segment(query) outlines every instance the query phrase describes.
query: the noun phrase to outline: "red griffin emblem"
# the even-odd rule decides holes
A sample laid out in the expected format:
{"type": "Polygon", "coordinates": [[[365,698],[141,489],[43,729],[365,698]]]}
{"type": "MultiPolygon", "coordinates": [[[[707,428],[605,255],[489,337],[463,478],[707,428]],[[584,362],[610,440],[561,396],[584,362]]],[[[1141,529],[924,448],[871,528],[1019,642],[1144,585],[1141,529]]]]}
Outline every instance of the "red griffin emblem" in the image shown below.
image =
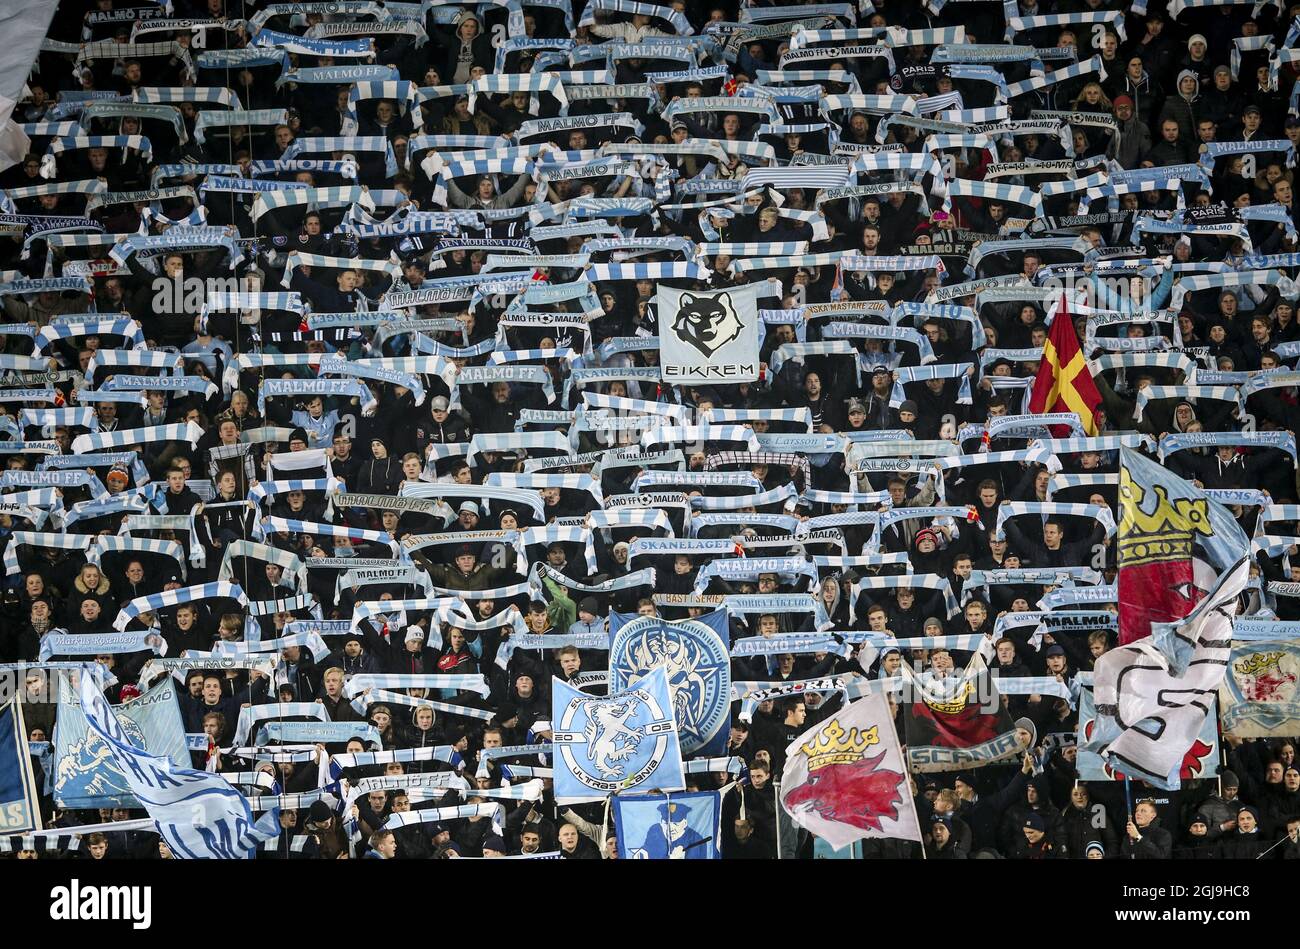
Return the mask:
{"type": "Polygon", "coordinates": [[[1260,702],[1275,702],[1284,700],[1283,688],[1296,682],[1296,676],[1289,673],[1283,673],[1279,670],[1276,675],[1262,674],[1255,678],[1253,688],[1247,695],[1248,700],[1260,702]]]}
{"type": "Polygon", "coordinates": [[[1162,483],[1144,484],[1141,476],[1135,479],[1126,461],[1121,465],[1120,520],[1118,527],[1118,579],[1120,644],[1124,645],[1150,635],[1152,624],[1175,622],[1190,614],[1202,596],[1194,583],[1193,553],[1195,537],[1213,534],[1206,499],[1169,498],[1173,487],[1162,483]]]}
{"type": "Polygon", "coordinates": [[[919,722],[926,723],[935,732],[922,743],[940,747],[967,748],[993,741],[1005,730],[1001,728],[998,716],[985,713],[978,702],[974,700],[975,692],[974,686],[968,683],[962,693],[952,697],[951,701],[917,701],[911,707],[911,716],[919,722]]]}
{"type": "Polygon", "coordinates": [[[1284,671],[1280,664],[1283,652],[1253,653],[1233,663],[1233,671],[1241,687],[1245,700],[1253,702],[1288,702],[1298,677],[1293,673],[1284,671]]]}
{"type": "Polygon", "coordinates": [[[897,806],[903,802],[897,790],[903,781],[902,773],[886,769],[876,770],[885,752],[872,758],[864,758],[854,762],[830,764],[809,773],[807,782],[793,789],[784,800],[789,810],[806,804],[825,820],[847,824],[866,830],[880,831],[882,818],[898,819],[897,806]]]}

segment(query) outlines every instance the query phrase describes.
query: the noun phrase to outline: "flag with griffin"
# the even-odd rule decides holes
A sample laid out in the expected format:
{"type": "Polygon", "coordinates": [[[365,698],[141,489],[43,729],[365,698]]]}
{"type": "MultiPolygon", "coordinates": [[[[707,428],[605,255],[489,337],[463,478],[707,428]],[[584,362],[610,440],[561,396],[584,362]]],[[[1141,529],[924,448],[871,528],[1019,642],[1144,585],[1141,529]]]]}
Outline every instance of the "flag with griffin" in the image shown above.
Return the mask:
{"type": "Polygon", "coordinates": [[[1024,740],[1001,701],[997,687],[982,656],[976,654],[963,672],[942,678],[915,673],[905,662],[900,668],[905,683],[903,720],[906,732],[909,766],[916,773],[970,769],[1013,759],[1025,750],[1024,740]]]}
{"type": "Polygon", "coordinates": [[[921,841],[921,831],[888,701],[883,693],[874,693],[852,703],[832,717],[800,735],[789,747],[781,787],[781,805],[795,822],[839,850],[863,838],[894,838],[921,841]]]}

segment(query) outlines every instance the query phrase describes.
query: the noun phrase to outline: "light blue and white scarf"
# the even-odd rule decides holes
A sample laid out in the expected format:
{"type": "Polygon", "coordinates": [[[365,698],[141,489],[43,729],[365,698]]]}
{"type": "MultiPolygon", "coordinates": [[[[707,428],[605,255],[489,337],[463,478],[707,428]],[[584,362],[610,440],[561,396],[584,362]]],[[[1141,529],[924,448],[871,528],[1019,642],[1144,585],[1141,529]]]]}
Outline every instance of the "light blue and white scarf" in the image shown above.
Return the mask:
{"type": "Polygon", "coordinates": [[[161,441],[186,441],[195,446],[203,435],[203,431],[196,423],[188,422],[109,432],[97,432],[80,435],[73,441],[72,450],[76,453],[88,453],[104,448],[120,448],[124,446],[151,443],[161,441]]]}
{"type": "Polygon", "coordinates": [[[969,373],[970,364],[960,363],[958,364],[934,364],[912,367],[901,367],[895,371],[895,381],[891,392],[890,403],[891,408],[898,408],[906,398],[904,386],[911,383],[935,379],[959,379],[959,385],[956,403],[968,405],[972,402],[969,373]]]}
{"type": "Polygon", "coordinates": [[[1294,460],[1297,456],[1297,449],[1294,435],[1287,431],[1244,431],[1240,432],[1196,432],[1170,433],[1159,441],[1159,457],[1162,463],[1169,454],[1197,447],[1244,446],[1279,449],[1291,455],[1294,460]]]}
{"type": "Polygon", "coordinates": [[[142,613],[152,612],[187,603],[215,598],[227,598],[237,600],[241,605],[248,606],[248,601],[242,589],[237,585],[227,582],[213,582],[180,588],[134,598],[122,607],[113,623],[114,628],[120,631],[125,629],[128,624],[142,613]]]}
{"type": "Polygon", "coordinates": [[[167,643],[153,631],[102,633],[84,633],[70,634],[61,629],[51,629],[41,637],[38,660],[43,663],[53,656],[92,656],[104,654],[121,654],[145,651],[151,651],[156,655],[166,655],[167,643]]]}
{"type": "Polygon", "coordinates": [[[949,619],[961,611],[948,579],[936,574],[905,574],[895,576],[862,577],[852,589],[850,609],[856,615],[858,598],[865,592],[869,590],[877,591],[903,588],[908,589],[924,589],[936,591],[943,596],[949,619]]]}
{"type": "Polygon", "coordinates": [[[1081,604],[1119,603],[1117,588],[1113,585],[1109,586],[1065,587],[1054,590],[1040,598],[1037,605],[1040,609],[1054,610],[1060,607],[1081,604]]]}

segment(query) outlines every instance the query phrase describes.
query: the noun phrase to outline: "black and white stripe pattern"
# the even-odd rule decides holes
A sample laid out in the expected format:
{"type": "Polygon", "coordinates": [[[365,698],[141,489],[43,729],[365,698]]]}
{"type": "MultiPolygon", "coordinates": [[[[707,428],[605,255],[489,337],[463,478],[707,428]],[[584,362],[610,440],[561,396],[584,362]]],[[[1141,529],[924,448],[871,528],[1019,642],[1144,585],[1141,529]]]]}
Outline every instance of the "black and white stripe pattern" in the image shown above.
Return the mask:
{"type": "Polygon", "coordinates": [[[849,164],[837,165],[804,166],[780,168],[761,168],[750,170],[746,175],[743,185],[743,191],[769,186],[779,189],[802,188],[824,189],[844,186],[849,178],[849,164]]]}

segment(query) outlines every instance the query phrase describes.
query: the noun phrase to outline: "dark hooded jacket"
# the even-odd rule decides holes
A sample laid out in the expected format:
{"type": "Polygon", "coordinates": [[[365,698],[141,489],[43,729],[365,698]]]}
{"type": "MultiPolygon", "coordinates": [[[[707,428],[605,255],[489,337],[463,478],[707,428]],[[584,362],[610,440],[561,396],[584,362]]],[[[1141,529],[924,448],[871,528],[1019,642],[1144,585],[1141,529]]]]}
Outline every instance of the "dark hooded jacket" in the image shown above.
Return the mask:
{"type": "MultiPolygon", "coordinates": [[[[402,747],[409,748],[433,747],[445,743],[443,731],[438,722],[436,711],[429,728],[422,728],[416,724],[416,716],[419,710],[418,706],[411,709],[409,722],[403,731],[401,741],[402,747]]],[[[433,761],[413,761],[408,766],[408,770],[419,772],[438,770],[442,767],[433,761]]]]}
{"type": "Polygon", "coordinates": [[[1030,814],[1036,814],[1044,820],[1046,839],[1059,851],[1062,825],[1061,815],[1052,807],[1049,783],[1044,775],[1034,775],[1025,780],[1021,786],[1023,791],[1018,803],[1011,806],[1004,813],[999,830],[999,844],[1003,853],[1009,855],[1015,852],[1025,838],[1022,829],[1030,814]],[[1031,805],[1028,800],[1028,790],[1032,787],[1037,793],[1037,801],[1031,805]]]}
{"type": "Polygon", "coordinates": [[[357,480],[356,493],[395,494],[403,479],[400,460],[390,456],[382,460],[374,459],[362,464],[357,480]]]}
{"type": "MultiPolygon", "coordinates": [[[[1196,125],[1203,111],[1198,84],[1190,98],[1184,96],[1175,83],[1175,89],[1165,101],[1158,121],[1174,120],[1180,125],[1180,142],[1196,142],[1196,125]]],[[[1196,76],[1191,70],[1185,70],[1179,74],[1179,79],[1188,74],[1196,76]]],[[[1159,132],[1158,124],[1155,131],[1159,132]]]]}
{"type": "Polygon", "coordinates": [[[1218,847],[1217,841],[1212,838],[1210,834],[1200,837],[1192,836],[1189,832],[1185,837],[1183,843],[1172,850],[1172,858],[1180,860],[1208,860],[1217,859],[1218,847]]]}
{"type": "Polygon", "coordinates": [[[1259,797],[1258,806],[1264,832],[1275,839],[1285,833],[1285,826],[1288,819],[1300,814],[1300,791],[1287,791],[1284,784],[1271,785],[1265,784],[1259,797]]]}

